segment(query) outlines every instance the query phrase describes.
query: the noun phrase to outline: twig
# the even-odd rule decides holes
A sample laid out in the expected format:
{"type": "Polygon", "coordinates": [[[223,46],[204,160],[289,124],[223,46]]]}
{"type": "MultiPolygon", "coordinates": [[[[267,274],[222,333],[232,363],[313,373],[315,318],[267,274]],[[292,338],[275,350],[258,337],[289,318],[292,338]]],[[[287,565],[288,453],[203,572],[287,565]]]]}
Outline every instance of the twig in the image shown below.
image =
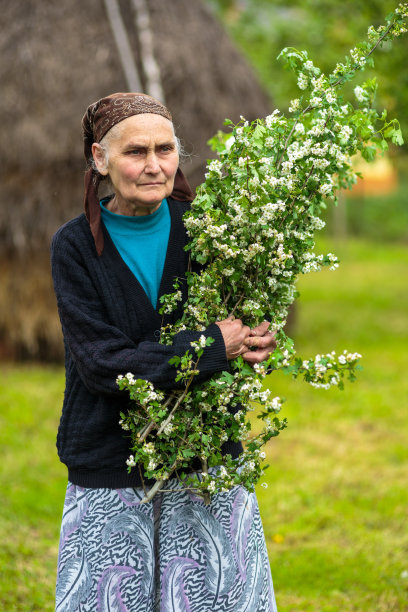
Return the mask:
{"type": "Polygon", "coordinates": [[[141,501],[140,503],[146,503],[150,502],[153,498],[163,487],[167,481],[168,480],[160,480],[155,482],[155,483],[145,495],[141,501]]]}
{"type": "Polygon", "coordinates": [[[250,194],[249,181],[249,160],[247,155],[246,160],[247,178],[247,188],[248,194],[250,194]]]}
{"type": "MultiPolygon", "coordinates": [[[[394,25],[394,22],[392,22],[387,29],[367,55],[365,57],[365,61],[371,55],[388,34],[394,25]]],[[[344,79],[345,79],[347,75],[342,75],[332,86],[332,87],[336,87],[337,85],[341,84],[344,79]]],[[[354,71],[360,66],[358,64],[355,64],[351,70],[354,71]]]]}
{"type": "MultiPolygon", "coordinates": [[[[147,425],[139,432],[137,442],[142,442],[157,424],[156,422],[152,420],[148,425],[147,425]]],[[[165,402],[162,408],[166,408],[175,396],[175,392],[172,392],[165,402]]]]}
{"type": "Polygon", "coordinates": [[[223,302],[223,305],[226,306],[227,306],[229,300],[232,294],[232,290],[230,290],[223,302]]]}
{"type": "Polygon", "coordinates": [[[246,296],[242,294],[229,315],[230,316],[232,316],[233,315],[235,311],[241,303],[242,301],[245,297],[246,296]]]}
{"type": "MultiPolygon", "coordinates": [[[[207,476],[208,474],[208,464],[206,456],[203,453],[201,457],[202,474],[207,476]]],[[[205,503],[205,505],[209,505],[211,502],[211,497],[207,489],[201,492],[201,494],[205,503]]],[[[201,431],[202,430],[203,432],[204,425],[203,423],[202,410],[200,410],[201,431]]]]}
{"type": "MultiPolygon", "coordinates": [[[[314,168],[314,164],[312,164],[311,168],[302,185],[300,189],[302,191],[306,185],[309,179],[313,172],[314,168]]],[[[282,228],[282,224],[283,222],[284,223],[289,215],[289,213],[282,219],[282,223],[280,224],[280,229],[282,228]]],[[[296,199],[295,197],[289,205],[289,208],[295,203],[296,199]]]]}
{"type": "MultiPolygon", "coordinates": [[[[169,479],[164,480],[159,480],[155,482],[155,483],[145,495],[143,499],[142,499],[140,503],[146,503],[152,500],[155,495],[162,489],[169,479]]],[[[170,475],[175,471],[180,460],[176,459],[170,469],[169,474],[170,475]]]]}
{"type": "MultiPolygon", "coordinates": [[[[152,500],[155,495],[161,490],[166,482],[170,479],[168,478],[164,480],[156,481],[155,483],[141,501],[141,503],[146,503],[152,500]]],[[[169,477],[176,471],[178,466],[183,459],[176,458],[169,470],[169,477]]],[[[191,446],[189,442],[186,439],[179,436],[181,440],[184,444],[184,446],[191,446]]],[[[188,431],[191,424],[192,418],[190,418],[186,423],[185,429],[188,431]]]]}
{"type": "Polygon", "coordinates": [[[146,489],[144,480],[142,472],[140,463],[138,463],[139,474],[141,479],[143,491],[144,491],[145,497],[147,494],[147,489],[146,489]]]}
{"type": "MultiPolygon", "coordinates": [[[[183,392],[178,399],[174,405],[165,421],[162,424],[159,429],[157,433],[157,437],[158,435],[159,437],[166,427],[170,422],[175,412],[185,398],[186,396],[193,377],[191,377],[187,383],[185,390],[183,392]]],[[[194,368],[197,366],[198,360],[197,361],[195,365],[194,363],[194,368]]],[[[174,393],[173,396],[174,398],[174,393]]]]}
{"type": "Polygon", "coordinates": [[[139,432],[137,442],[142,442],[157,424],[156,423],[155,421],[151,421],[139,432]]]}
{"type": "MultiPolygon", "coordinates": [[[[276,169],[279,170],[283,156],[287,148],[287,146],[292,135],[298,122],[298,120],[296,119],[289,134],[286,139],[285,143],[280,156],[277,162],[277,164],[276,169]]],[[[302,114],[306,113],[304,111],[302,114]]]]}

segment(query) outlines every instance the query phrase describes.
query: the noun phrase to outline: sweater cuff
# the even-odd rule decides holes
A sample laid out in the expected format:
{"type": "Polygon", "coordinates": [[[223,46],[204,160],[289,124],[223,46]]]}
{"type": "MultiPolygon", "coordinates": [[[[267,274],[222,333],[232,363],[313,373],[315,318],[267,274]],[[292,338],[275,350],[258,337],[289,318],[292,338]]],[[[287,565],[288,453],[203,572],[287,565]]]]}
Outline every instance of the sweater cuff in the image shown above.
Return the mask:
{"type": "Polygon", "coordinates": [[[202,333],[206,338],[210,337],[214,339],[214,342],[209,346],[205,348],[203,354],[200,359],[198,366],[201,376],[207,376],[216,372],[229,371],[229,363],[227,358],[224,340],[220,329],[216,323],[212,324],[204,331],[202,333]]]}

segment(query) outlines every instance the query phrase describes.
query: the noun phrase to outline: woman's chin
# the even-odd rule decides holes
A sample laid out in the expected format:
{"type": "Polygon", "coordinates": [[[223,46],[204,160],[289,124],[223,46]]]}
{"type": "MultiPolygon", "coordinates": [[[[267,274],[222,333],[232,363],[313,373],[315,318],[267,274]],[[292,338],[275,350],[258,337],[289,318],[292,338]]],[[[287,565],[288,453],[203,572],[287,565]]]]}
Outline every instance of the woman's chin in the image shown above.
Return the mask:
{"type": "Polygon", "coordinates": [[[129,201],[127,207],[130,212],[131,210],[133,215],[146,215],[151,214],[157,210],[160,207],[161,203],[165,196],[159,199],[155,198],[151,200],[137,200],[129,201]]]}

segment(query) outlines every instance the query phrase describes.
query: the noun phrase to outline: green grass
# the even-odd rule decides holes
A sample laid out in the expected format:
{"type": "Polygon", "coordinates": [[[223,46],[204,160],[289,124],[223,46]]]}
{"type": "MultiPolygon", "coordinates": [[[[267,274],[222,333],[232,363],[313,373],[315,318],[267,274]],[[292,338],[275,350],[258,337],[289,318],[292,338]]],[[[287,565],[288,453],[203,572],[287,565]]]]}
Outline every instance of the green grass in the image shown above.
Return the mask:
{"type": "MultiPolygon", "coordinates": [[[[289,421],[288,429],[268,444],[268,489],[259,488],[258,495],[270,557],[279,611],[363,611],[372,612],[408,610],[408,542],[407,518],[408,500],[408,416],[407,412],[408,378],[405,371],[408,329],[406,318],[408,295],[407,283],[408,249],[404,247],[352,241],[337,247],[321,245],[323,250],[335,250],[342,260],[340,270],[309,275],[301,279],[295,335],[298,352],[303,356],[344,348],[362,353],[364,369],[355,385],[348,385],[345,391],[318,391],[276,372],[267,381],[275,393],[286,398],[282,413],[289,421]]],[[[3,366],[0,378],[0,442],[1,476],[0,499],[0,609],[10,611],[52,611],[58,544],[58,535],[67,473],[56,457],[55,439],[63,395],[63,373],[59,368],[3,366]]]]}
{"type": "Polygon", "coordinates": [[[355,384],[347,385],[345,391],[318,391],[299,381],[293,381],[281,373],[270,375],[269,385],[276,394],[286,398],[282,413],[289,421],[289,428],[269,444],[268,453],[267,490],[259,489],[258,494],[280,611],[333,611],[364,610],[372,612],[408,610],[408,557],[407,511],[408,507],[408,435],[406,355],[408,328],[406,316],[408,300],[407,282],[408,252],[407,248],[352,242],[335,249],[343,261],[340,270],[305,276],[301,279],[295,338],[299,354],[306,356],[335,349],[362,352],[364,368],[355,384]]]}
{"type": "Polygon", "coordinates": [[[0,503],[0,569],[1,573],[0,588],[0,609],[10,611],[52,611],[58,549],[59,527],[66,484],[66,471],[56,456],[55,439],[61,408],[64,379],[62,369],[27,367],[7,367],[3,365],[0,380],[0,450],[1,472],[0,503]]]}
{"type": "MultiPolygon", "coordinates": [[[[408,244],[408,197],[407,158],[401,157],[393,161],[399,166],[399,178],[397,187],[391,193],[367,196],[359,195],[346,191],[342,192],[340,205],[343,209],[344,219],[348,234],[368,239],[408,244]]],[[[337,217],[334,207],[329,207],[323,216],[328,224],[325,233],[335,233],[336,221],[337,217]]]]}

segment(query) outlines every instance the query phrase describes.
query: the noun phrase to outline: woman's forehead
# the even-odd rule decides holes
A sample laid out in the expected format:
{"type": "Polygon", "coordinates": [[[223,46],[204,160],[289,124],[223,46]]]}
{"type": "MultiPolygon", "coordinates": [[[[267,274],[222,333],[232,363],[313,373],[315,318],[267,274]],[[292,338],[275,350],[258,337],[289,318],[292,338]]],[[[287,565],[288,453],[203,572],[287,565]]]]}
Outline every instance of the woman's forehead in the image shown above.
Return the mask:
{"type": "Polygon", "coordinates": [[[113,128],[117,135],[121,141],[132,140],[136,138],[144,140],[174,140],[175,136],[172,122],[160,115],[149,113],[130,116],[119,123],[113,128]]]}

